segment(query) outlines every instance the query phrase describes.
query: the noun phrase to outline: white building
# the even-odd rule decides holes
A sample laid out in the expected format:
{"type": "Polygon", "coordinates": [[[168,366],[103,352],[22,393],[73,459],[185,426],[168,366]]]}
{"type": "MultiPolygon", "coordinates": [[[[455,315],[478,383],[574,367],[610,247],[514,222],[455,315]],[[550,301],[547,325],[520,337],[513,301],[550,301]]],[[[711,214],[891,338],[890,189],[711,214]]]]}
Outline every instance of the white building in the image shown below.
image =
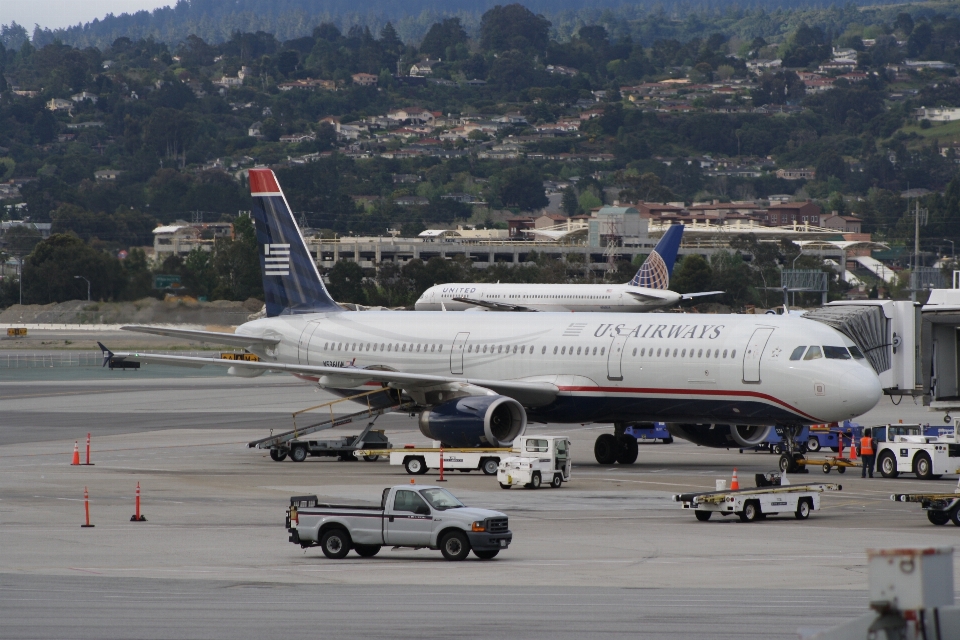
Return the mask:
{"type": "Polygon", "coordinates": [[[921,107],[915,111],[915,118],[918,120],[928,120],[932,122],[947,122],[960,120],[960,108],[942,107],[929,108],[921,107]]]}
{"type": "Polygon", "coordinates": [[[173,254],[184,256],[196,248],[200,248],[205,251],[212,251],[218,238],[232,238],[234,233],[232,223],[189,223],[185,221],[177,221],[171,224],[159,226],[153,230],[154,238],[154,258],[161,262],[169,255],[173,254]]]}

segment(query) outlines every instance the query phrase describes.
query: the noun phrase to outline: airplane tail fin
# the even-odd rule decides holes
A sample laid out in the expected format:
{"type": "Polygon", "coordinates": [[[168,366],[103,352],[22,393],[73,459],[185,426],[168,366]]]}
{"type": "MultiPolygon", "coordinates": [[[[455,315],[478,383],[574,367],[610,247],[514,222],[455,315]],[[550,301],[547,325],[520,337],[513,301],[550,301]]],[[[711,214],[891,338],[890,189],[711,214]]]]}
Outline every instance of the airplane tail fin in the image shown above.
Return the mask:
{"type": "Polygon", "coordinates": [[[668,288],[670,278],[681,240],[684,228],[682,224],[677,224],[669,227],[629,284],[633,286],[664,290],[668,288]]]}
{"type": "Polygon", "coordinates": [[[253,205],[252,209],[258,244],[261,249],[260,257],[267,317],[282,315],[323,312],[342,311],[326,290],[283,193],[272,170],[265,168],[249,170],[249,181],[253,205]]]}

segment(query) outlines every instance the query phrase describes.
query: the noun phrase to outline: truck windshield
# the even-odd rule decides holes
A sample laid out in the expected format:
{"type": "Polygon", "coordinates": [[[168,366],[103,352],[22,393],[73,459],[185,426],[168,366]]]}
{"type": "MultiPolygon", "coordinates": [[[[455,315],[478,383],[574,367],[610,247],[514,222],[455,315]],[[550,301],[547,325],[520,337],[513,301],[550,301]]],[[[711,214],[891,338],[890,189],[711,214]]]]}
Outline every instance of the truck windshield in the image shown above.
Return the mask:
{"type": "Polygon", "coordinates": [[[460,508],[465,506],[459,500],[446,490],[437,488],[425,489],[419,492],[430,504],[435,510],[442,511],[453,508],[460,508]]]}

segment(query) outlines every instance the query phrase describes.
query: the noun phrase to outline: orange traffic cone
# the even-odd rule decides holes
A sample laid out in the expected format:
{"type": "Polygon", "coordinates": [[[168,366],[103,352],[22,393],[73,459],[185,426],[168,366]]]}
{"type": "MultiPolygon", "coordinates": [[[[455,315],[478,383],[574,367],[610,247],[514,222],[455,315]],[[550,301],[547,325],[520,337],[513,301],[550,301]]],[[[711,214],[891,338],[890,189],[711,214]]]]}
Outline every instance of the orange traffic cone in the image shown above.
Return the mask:
{"type": "Polygon", "coordinates": [[[849,459],[851,461],[857,460],[856,444],[853,436],[851,436],[849,459]]]}
{"type": "Polygon", "coordinates": [[[71,465],[75,465],[80,466],[80,456],[79,452],[78,441],[75,441],[75,446],[71,465]]]}
{"type": "Polygon", "coordinates": [[[739,490],[740,488],[738,480],[737,470],[734,468],[731,483],[731,490],[739,490]]]}

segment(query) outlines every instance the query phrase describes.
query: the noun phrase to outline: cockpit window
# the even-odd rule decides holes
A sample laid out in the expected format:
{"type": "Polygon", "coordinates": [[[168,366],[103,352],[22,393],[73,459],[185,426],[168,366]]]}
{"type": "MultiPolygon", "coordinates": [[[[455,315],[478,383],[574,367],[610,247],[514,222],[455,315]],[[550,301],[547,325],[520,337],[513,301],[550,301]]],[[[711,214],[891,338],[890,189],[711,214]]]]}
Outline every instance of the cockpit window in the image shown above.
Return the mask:
{"type": "Polygon", "coordinates": [[[796,361],[801,359],[805,350],[806,350],[806,346],[800,346],[795,348],[792,353],[789,359],[792,361],[796,361]]]}
{"type": "Polygon", "coordinates": [[[807,351],[806,355],[804,356],[804,360],[810,360],[819,359],[823,357],[823,355],[820,346],[811,346],[807,351]]]}
{"type": "Polygon", "coordinates": [[[836,359],[843,360],[852,359],[846,347],[840,346],[841,347],[833,346],[824,346],[823,348],[826,359],[836,359]]]}
{"type": "Polygon", "coordinates": [[[857,346],[853,346],[848,347],[850,353],[854,359],[864,359],[864,356],[857,346]]]}

